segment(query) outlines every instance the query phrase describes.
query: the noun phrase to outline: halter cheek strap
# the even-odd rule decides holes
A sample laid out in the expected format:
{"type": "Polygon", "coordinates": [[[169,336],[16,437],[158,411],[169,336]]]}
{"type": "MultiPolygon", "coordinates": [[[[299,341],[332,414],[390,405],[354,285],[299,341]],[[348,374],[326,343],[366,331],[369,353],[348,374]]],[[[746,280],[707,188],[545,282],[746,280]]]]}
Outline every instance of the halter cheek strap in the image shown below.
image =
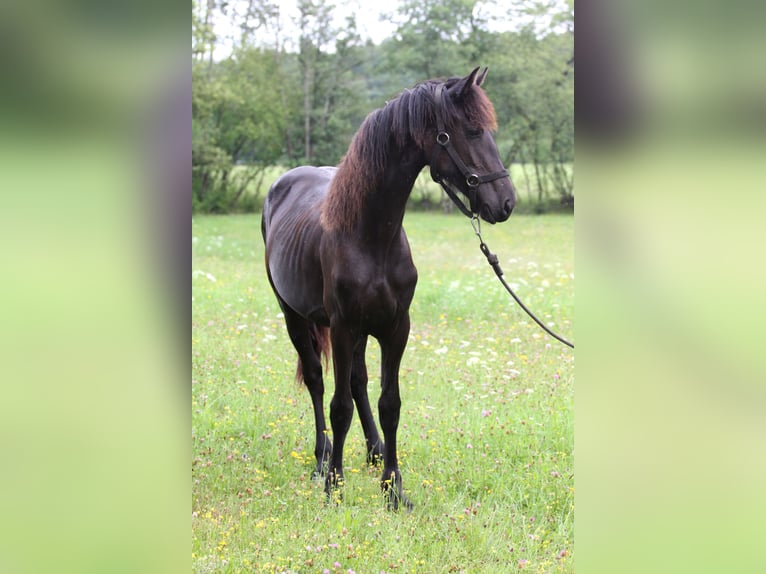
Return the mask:
{"type": "Polygon", "coordinates": [[[430,163],[430,171],[432,179],[441,185],[443,189],[465,216],[472,217],[476,210],[476,196],[479,185],[509,176],[508,170],[503,170],[480,176],[470,170],[457,153],[451,142],[450,135],[445,129],[441,111],[442,103],[442,92],[445,84],[439,84],[435,90],[437,132],[436,141],[438,145],[434,147],[430,163]],[[468,189],[468,197],[470,205],[470,211],[459,198],[453,187],[435,169],[436,160],[442,149],[446,150],[455,165],[465,178],[468,189]]]}

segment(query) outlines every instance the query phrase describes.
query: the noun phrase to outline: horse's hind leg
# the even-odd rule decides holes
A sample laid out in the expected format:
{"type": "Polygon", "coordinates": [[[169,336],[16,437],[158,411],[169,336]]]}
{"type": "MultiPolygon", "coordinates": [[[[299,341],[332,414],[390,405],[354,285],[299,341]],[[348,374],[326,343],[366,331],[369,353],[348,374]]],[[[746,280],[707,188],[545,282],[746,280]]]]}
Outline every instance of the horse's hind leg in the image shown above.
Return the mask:
{"type": "Polygon", "coordinates": [[[317,329],[322,328],[316,326],[296,313],[286,305],[282,304],[287,330],[291,340],[299,356],[302,378],[310,394],[315,418],[315,454],[317,465],[314,473],[314,477],[322,476],[326,473],[332,453],[332,444],[328,436],[323,404],[324,388],[320,355],[315,334],[317,329]]]}
{"type": "Polygon", "coordinates": [[[354,352],[351,374],[351,391],[360,419],[366,441],[367,453],[367,462],[372,465],[376,464],[383,458],[383,443],[378,432],[371,409],[367,393],[368,377],[365,360],[367,338],[365,337],[358,345],[354,352]]]}

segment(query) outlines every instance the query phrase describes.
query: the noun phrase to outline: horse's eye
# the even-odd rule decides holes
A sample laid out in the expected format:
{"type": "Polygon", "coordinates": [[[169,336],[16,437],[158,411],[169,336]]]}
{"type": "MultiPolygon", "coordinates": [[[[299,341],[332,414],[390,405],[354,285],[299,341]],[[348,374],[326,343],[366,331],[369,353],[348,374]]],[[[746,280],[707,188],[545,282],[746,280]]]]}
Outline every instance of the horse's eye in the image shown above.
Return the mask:
{"type": "Polygon", "coordinates": [[[470,138],[476,138],[480,137],[483,133],[483,129],[472,128],[468,128],[466,131],[466,135],[470,138]]]}

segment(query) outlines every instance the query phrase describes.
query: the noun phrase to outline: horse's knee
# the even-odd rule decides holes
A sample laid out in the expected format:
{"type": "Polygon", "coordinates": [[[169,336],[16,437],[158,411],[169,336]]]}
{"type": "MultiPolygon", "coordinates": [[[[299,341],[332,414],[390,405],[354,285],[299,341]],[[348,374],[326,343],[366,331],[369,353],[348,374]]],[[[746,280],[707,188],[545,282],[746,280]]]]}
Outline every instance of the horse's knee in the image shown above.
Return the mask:
{"type": "Polygon", "coordinates": [[[401,401],[398,395],[383,393],[378,402],[379,415],[381,427],[384,429],[384,433],[388,429],[395,429],[398,427],[399,417],[401,406],[401,401]]]}
{"type": "Polygon", "coordinates": [[[304,383],[308,389],[310,393],[319,393],[320,395],[324,393],[323,374],[321,365],[317,362],[316,363],[306,361],[308,362],[302,362],[301,366],[304,383]]]}
{"type": "Polygon", "coordinates": [[[353,402],[351,397],[338,397],[336,394],[333,398],[330,404],[330,417],[333,428],[347,428],[353,415],[353,402]]]}

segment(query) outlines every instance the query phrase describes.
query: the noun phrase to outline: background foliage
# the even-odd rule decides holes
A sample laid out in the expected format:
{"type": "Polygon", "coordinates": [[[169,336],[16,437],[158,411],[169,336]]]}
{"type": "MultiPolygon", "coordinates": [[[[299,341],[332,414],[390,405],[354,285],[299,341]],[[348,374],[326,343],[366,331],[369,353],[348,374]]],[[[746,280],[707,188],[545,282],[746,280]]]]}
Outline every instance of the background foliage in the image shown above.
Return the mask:
{"type": "MultiPolygon", "coordinates": [[[[336,165],[365,115],[402,90],[428,78],[463,75],[478,64],[491,69],[486,88],[498,111],[498,145],[506,164],[519,166],[521,177],[514,183],[539,208],[550,202],[573,205],[573,3],[547,0],[520,0],[508,3],[472,0],[402,0],[388,17],[396,31],[379,43],[361,37],[354,14],[338,25],[334,5],[326,0],[298,0],[296,16],[286,16],[284,4],[266,0],[192,0],[193,147],[193,204],[195,211],[209,212],[250,211],[258,208],[265,189],[281,170],[303,164],[336,165]]],[[[437,190],[419,203],[426,206],[441,197],[437,190]]]]}

